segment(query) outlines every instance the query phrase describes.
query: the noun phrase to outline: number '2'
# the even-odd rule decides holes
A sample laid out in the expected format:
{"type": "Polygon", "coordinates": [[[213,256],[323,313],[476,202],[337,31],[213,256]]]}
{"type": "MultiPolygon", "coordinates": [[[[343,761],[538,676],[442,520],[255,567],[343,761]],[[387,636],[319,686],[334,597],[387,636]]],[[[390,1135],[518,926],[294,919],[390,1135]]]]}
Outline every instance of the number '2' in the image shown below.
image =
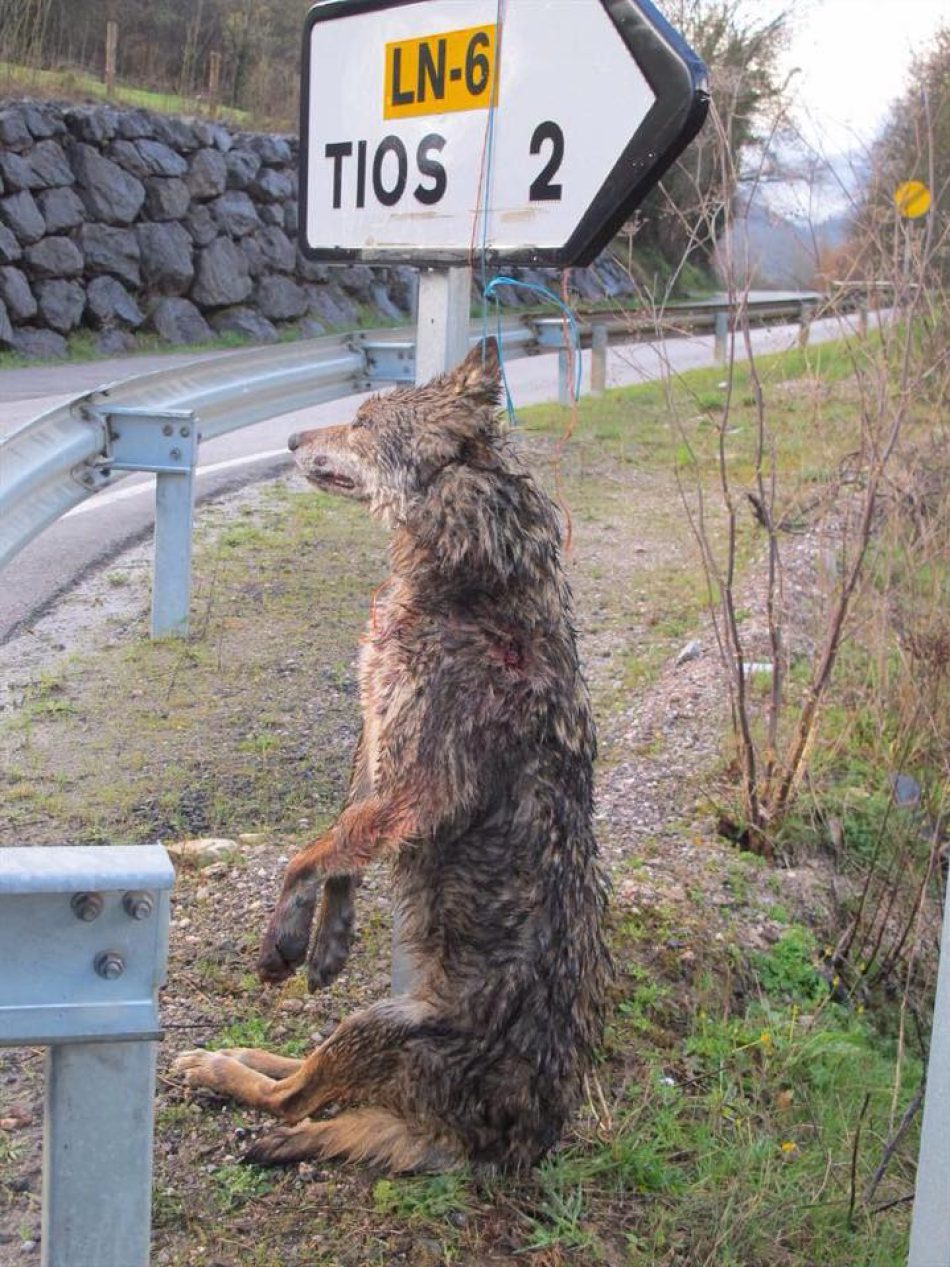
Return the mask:
{"type": "Polygon", "coordinates": [[[552,183],[552,179],[557,173],[564,156],[564,135],[561,127],[550,119],[537,125],[532,135],[530,145],[530,153],[534,155],[539,154],[545,142],[551,142],[551,154],[542,170],[530,186],[529,201],[559,201],[562,196],[562,184],[552,183]]]}

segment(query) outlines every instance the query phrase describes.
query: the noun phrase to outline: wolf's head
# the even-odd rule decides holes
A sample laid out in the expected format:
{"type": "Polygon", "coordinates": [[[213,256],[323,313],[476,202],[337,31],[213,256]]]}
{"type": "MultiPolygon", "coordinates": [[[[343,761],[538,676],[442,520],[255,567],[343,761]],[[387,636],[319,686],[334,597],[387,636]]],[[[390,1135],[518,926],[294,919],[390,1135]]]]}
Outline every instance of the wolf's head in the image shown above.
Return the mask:
{"type": "Polygon", "coordinates": [[[493,338],[474,348],[457,368],[418,387],[401,387],[363,402],[351,424],[293,434],[287,442],[301,471],[316,487],[369,503],[372,512],[392,522],[402,522],[414,502],[421,498],[444,470],[456,464],[489,459],[499,435],[496,413],[501,389],[497,344],[493,338]]]}

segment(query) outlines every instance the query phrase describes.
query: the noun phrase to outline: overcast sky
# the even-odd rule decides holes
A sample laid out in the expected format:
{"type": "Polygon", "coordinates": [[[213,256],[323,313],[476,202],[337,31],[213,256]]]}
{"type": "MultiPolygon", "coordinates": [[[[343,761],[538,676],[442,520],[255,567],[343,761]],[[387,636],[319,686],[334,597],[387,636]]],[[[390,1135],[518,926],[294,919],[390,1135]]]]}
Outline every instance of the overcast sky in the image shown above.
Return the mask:
{"type": "Polygon", "coordinates": [[[811,142],[821,139],[826,153],[837,153],[870,141],[885,118],[889,104],[904,90],[913,53],[924,49],[942,21],[950,26],[950,3],[946,0],[803,0],[795,7],[794,34],[785,62],[786,69],[801,68],[792,84],[801,122],[811,142]]]}

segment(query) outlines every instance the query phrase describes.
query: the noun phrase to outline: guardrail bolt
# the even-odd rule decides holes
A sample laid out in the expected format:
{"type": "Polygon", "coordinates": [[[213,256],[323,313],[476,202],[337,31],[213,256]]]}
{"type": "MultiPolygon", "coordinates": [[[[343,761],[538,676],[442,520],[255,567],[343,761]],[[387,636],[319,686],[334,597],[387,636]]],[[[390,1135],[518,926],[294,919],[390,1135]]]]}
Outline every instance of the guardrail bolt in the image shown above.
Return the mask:
{"type": "Polygon", "coordinates": [[[174,447],[170,450],[170,455],[171,459],[176,461],[180,459],[182,455],[182,452],[180,448],[174,447]]]}
{"type": "Polygon", "coordinates": [[[172,425],[167,423],[162,426],[162,434],[167,437],[173,436],[174,429],[172,425]]]}
{"type": "Polygon", "coordinates": [[[73,895],[70,905],[75,916],[84,922],[90,922],[98,918],[103,909],[104,903],[102,895],[96,892],[80,892],[73,895]]]}
{"type": "Polygon", "coordinates": [[[138,921],[148,919],[154,911],[154,900],[151,894],[145,891],[130,891],[125,894],[122,902],[123,908],[129,917],[138,921]]]}
{"type": "Polygon", "coordinates": [[[186,426],[181,426],[179,433],[182,438],[187,438],[190,434],[190,429],[186,426]]]}
{"type": "Polygon", "coordinates": [[[94,961],[94,971],[102,978],[106,980],[114,980],[121,976],[125,969],[125,962],[119,953],[114,951],[103,951],[98,954],[94,961]]]}

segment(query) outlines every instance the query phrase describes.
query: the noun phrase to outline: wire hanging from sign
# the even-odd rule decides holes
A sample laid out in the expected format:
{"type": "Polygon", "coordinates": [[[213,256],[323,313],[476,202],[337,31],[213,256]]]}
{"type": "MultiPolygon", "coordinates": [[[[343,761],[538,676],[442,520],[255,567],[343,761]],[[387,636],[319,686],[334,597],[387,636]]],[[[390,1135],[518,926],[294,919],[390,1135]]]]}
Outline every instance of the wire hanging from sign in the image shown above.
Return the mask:
{"type": "MultiPolygon", "coordinates": [[[[490,93],[480,166],[476,209],[473,220],[469,262],[474,266],[476,252],[475,243],[480,231],[480,242],[478,252],[480,281],[482,290],[483,343],[488,334],[488,301],[494,301],[500,365],[509,421],[515,423],[515,411],[505,368],[501,322],[501,306],[498,291],[502,286],[527,290],[556,305],[563,313],[571,334],[575,375],[573,398],[575,403],[580,394],[581,378],[580,341],[575,317],[569,306],[552,291],[541,285],[501,274],[488,278],[488,240],[494,158],[495,120],[498,96],[494,84],[490,93]]],[[[505,8],[505,0],[496,0],[496,51],[493,74],[499,75],[502,61],[505,8]]]]}
{"type": "Polygon", "coordinates": [[[501,325],[501,306],[497,291],[502,287],[513,287],[527,290],[558,306],[568,325],[574,365],[573,400],[578,400],[581,389],[581,353],[579,333],[575,316],[571,308],[552,291],[538,284],[499,274],[486,283],[483,290],[483,341],[487,334],[487,300],[492,300],[495,307],[500,366],[506,398],[506,406],[510,421],[515,422],[514,404],[509,390],[504,361],[501,325]]]}

